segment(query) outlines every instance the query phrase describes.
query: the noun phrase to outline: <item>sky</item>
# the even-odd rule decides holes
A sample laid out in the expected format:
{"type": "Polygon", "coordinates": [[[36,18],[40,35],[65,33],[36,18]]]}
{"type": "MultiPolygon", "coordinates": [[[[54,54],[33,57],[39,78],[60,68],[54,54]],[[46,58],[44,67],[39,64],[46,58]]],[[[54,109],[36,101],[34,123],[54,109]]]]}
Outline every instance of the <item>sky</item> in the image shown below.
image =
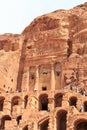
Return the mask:
{"type": "Polygon", "coordinates": [[[59,9],[69,9],[74,7],[80,4],[82,4],[86,2],[87,2],[87,0],[0,0],[0,34],[9,33],[18,34],[22,33],[22,32],[25,28],[27,26],[31,23],[34,19],[35,18],[44,14],[52,12],[59,9]]]}

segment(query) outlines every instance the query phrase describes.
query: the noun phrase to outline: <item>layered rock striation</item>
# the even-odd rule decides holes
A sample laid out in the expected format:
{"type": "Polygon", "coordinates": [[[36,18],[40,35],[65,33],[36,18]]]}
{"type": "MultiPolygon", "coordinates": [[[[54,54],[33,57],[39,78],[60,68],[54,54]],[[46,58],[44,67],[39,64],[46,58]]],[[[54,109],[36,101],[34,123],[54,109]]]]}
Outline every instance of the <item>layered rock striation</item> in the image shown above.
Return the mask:
{"type": "Polygon", "coordinates": [[[69,10],[58,10],[48,14],[38,17],[32,21],[30,25],[26,27],[20,35],[16,34],[6,34],[0,35],[0,121],[1,119],[0,125],[0,129],[9,129],[9,130],[13,127],[14,129],[23,130],[55,130],[82,130],[80,129],[86,130],[87,128],[87,97],[87,3],[75,7],[69,10]],[[81,105],[82,109],[80,110],[81,105]]]}

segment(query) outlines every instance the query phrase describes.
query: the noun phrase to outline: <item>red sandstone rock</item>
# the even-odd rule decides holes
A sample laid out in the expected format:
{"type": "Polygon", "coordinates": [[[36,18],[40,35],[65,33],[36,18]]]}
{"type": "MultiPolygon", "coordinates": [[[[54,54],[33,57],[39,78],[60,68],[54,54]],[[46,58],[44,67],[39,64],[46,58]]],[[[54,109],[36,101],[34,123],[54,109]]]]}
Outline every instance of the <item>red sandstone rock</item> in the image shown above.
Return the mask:
{"type": "Polygon", "coordinates": [[[52,130],[82,130],[87,130],[87,114],[86,116],[87,108],[87,97],[85,96],[87,92],[87,3],[75,7],[69,10],[60,10],[41,16],[37,18],[28,26],[24,30],[20,35],[12,34],[6,34],[0,35],[0,96],[0,117],[1,121],[0,126],[0,130],[5,128],[6,129],[10,129],[13,125],[13,129],[20,130],[52,130]],[[82,107],[81,113],[79,112],[81,105],[82,107]]]}

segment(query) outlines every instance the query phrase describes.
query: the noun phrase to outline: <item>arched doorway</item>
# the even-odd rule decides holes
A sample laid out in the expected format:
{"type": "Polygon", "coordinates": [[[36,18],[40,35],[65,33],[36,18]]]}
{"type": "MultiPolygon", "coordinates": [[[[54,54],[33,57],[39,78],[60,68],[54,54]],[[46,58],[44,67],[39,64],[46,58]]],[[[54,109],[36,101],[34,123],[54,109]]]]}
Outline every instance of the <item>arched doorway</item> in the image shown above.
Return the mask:
{"type": "Polygon", "coordinates": [[[41,66],[40,64],[39,71],[39,77],[40,75],[39,80],[39,85],[41,86],[40,89],[40,90],[44,91],[52,89],[51,88],[51,65],[49,64],[42,64],[41,66]]]}
{"type": "Polygon", "coordinates": [[[57,107],[61,107],[62,106],[62,102],[63,94],[59,93],[55,95],[54,98],[54,104],[55,102],[54,106],[57,107]]]}
{"type": "Polygon", "coordinates": [[[78,119],[80,120],[76,122],[75,125],[75,130],[87,130],[87,120],[82,120],[78,119]]]}
{"type": "Polygon", "coordinates": [[[12,98],[11,103],[11,112],[13,112],[13,107],[19,105],[20,103],[20,97],[18,96],[16,96],[12,98]]]}
{"type": "Polygon", "coordinates": [[[57,123],[56,121],[57,125],[57,130],[66,130],[66,126],[67,116],[67,112],[65,110],[61,110],[61,111],[57,113],[57,123]]]}
{"type": "Polygon", "coordinates": [[[77,102],[77,97],[73,97],[75,96],[69,98],[69,105],[71,106],[75,106],[76,108],[77,102]]]}
{"type": "Polygon", "coordinates": [[[28,101],[28,97],[27,94],[24,98],[24,108],[26,109],[28,101]]]}
{"type": "Polygon", "coordinates": [[[27,125],[21,130],[28,130],[28,125],[27,125]]]}
{"type": "Polygon", "coordinates": [[[48,126],[49,120],[48,119],[44,121],[40,126],[40,130],[48,130],[48,126]]]}
{"type": "Polygon", "coordinates": [[[87,101],[85,101],[84,104],[84,112],[87,112],[87,101]]]}
{"type": "Polygon", "coordinates": [[[39,110],[48,110],[48,95],[46,94],[42,94],[41,96],[40,94],[39,101],[39,110]]]}
{"type": "Polygon", "coordinates": [[[5,121],[7,120],[11,120],[11,117],[8,115],[6,115],[1,118],[1,122],[0,129],[5,129],[5,121]]]}
{"type": "Polygon", "coordinates": [[[1,96],[0,99],[0,111],[3,111],[4,102],[5,98],[1,96]]]}

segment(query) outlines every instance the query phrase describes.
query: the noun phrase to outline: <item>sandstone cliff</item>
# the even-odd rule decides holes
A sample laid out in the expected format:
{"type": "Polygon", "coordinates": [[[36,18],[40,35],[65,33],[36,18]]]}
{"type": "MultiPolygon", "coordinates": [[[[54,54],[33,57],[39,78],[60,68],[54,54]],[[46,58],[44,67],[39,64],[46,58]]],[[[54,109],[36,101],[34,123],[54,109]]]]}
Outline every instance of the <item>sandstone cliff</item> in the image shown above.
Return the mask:
{"type": "Polygon", "coordinates": [[[0,92],[11,91],[9,90],[14,90],[16,89],[17,79],[19,66],[19,62],[21,53],[21,46],[22,46],[20,42],[21,40],[20,36],[19,35],[7,34],[3,34],[5,35],[0,35],[0,92]]]}
{"type": "MultiPolygon", "coordinates": [[[[49,56],[53,60],[54,60],[58,58],[58,60],[61,64],[63,76],[64,78],[63,85],[67,85],[72,82],[72,79],[76,83],[80,82],[79,84],[81,87],[80,83],[86,86],[87,74],[87,22],[87,3],[86,3],[69,10],[58,10],[48,14],[38,17],[27,27],[24,30],[20,35],[6,34],[0,35],[0,83],[0,87],[1,91],[16,90],[17,88],[20,89],[22,84],[26,84],[24,83],[26,82],[22,83],[23,75],[25,73],[27,65],[30,64],[36,64],[34,61],[42,59],[47,57],[50,63],[49,56]]],[[[26,77],[25,75],[25,79],[26,81],[26,77]]]]}

